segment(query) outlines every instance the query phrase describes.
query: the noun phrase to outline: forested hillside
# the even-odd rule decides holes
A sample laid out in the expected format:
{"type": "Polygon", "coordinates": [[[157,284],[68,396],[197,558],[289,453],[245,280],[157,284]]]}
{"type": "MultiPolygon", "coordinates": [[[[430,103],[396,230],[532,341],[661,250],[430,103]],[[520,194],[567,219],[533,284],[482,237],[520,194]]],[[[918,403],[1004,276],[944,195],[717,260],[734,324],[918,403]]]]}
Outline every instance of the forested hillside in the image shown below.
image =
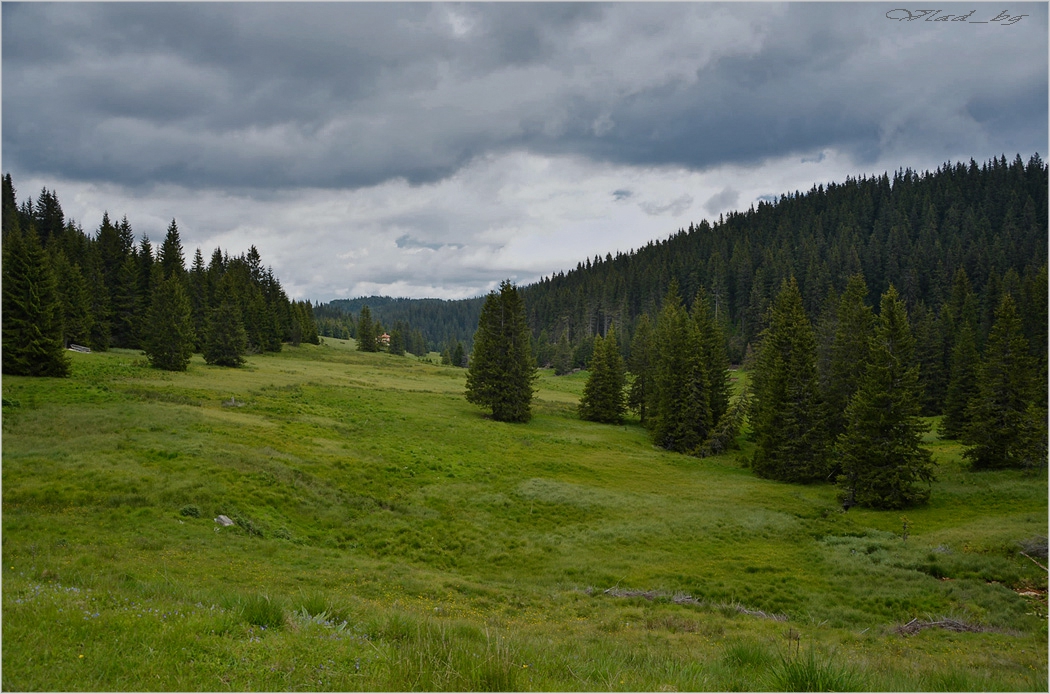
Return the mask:
{"type": "Polygon", "coordinates": [[[1005,157],[982,164],[949,164],[922,174],[907,170],[875,178],[852,178],[780,198],[710,224],[704,221],[633,252],[589,259],[569,273],[559,273],[523,289],[532,327],[538,337],[544,330],[551,343],[567,332],[571,344],[602,332],[615,323],[631,335],[641,313],[655,314],[673,278],[678,282],[682,297],[689,305],[702,285],[710,294],[717,316],[727,326],[729,358],[738,364],[763,327],[764,316],[783,279],[796,277],[807,314],[816,319],[853,273],[863,273],[868,287],[867,303],[875,305],[892,283],[916,318],[937,314],[950,297],[957,270],[964,270],[979,303],[981,340],[987,335],[1000,294],[1006,289],[1025,302],[1026,337],[1045,346],[1046,317],[1045,300],[1046,282],[1037,280],[1047,256],[1047,167],[1037,154],[1025,164],[1018,154],[1011,165],[1005,157]]]}
{"type": "Polygon", "coordinates": [[[206,264],[200,248],[196,249],[188,270],[176,220],[172,220],[158,248],[144,234],[137,243],[127,217],[114,225],[106,212],[94,234],[87,234],[73,219],[66,219],[56,194],[48,189],[18,205],[11,175],[3,177],[3,373],[11,374],[61,375],[65,372],[63,350],[72,344],[103,351],[111,347],[143,349],[154,366],[178,370],[194,351],[202,352],[208,362],[236,366],[242,354],[280,351],[282,343],[318,342],[311,303],[290,300],[270,268],[264,268],[256,247],[234,258],[217,247],[206,264]]]}
{"type": "Polygon", "coordinates": [[[419,331],[425,340],[428,349],[439,351],[448,345],[457,341],[464,343],[469,351],[485,297],[451,301],[436,299],[412,299],[372,296],[361,298],[337,300],[317,305],[318,327],[321,334],[336,337],[356,337],[355,320],[364,306],[368,306],[374,318],[384,326],[391,328],[399,323],[419,331]],[[338,335],[332,326],[339,323],[338,316],[351,317],[351,324],[344,323],[350,331],[348,335],[338,335]]]}

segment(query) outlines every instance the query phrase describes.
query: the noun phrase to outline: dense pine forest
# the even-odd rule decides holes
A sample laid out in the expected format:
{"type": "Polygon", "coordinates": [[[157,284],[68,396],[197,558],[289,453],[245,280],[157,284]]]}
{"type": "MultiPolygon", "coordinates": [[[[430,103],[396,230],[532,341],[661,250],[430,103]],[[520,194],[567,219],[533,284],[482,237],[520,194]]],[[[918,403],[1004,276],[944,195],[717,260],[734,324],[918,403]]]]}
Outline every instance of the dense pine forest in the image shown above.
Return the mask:
{"type": "MultiPolygon", "coordinates": [[[[634,251],[600,256],[521,288],[534,338],[533,352],[540,365],[578,369],[588,364],[594,339],[616,324],[621,350],[626,355],[642,314],[655,317],[673,280],[687,309],[703,286],[726,337],[726,351],[731,363],[741,364],[766,325],[767,312],[783,281],[794,276],[825,353],[831,342],[835,309],[851,275],[861,274],[866,282],[868,305],[875,305],[891,284],[898,290],[916,333],[927,412],[943,408],[960,310],[973,311],[975,349],[984,348],[1002,294],[1011,293],[1021,317],[1024,335],[1044,374],[1046,366],[1047,167],[1037,153],[1025,163],[1019,154],[1011,164],[1004,156],[987,162],[952,163],[922,174],[909,170],[818,186],[723,217],[713,224],[703,221],[634,251]]],[[[454,301],[371,298],[330,302],[318,314],[340,320],[340,329],[354,336],[353,317],[367,303],[376,319],[391,324],[399,320],[419,330],[435,350],[457,339],[469,347],[484,298],[454,301]]]]}
{"type": "Polygon", "coordinates": [[[240,365],[244,354],[280,351],[283,343],[318,342],[311,303],[290,300],[270,268],[265,268],[255,247],[236,257],[215,248],[207,263],[198,247],[188,268],[175,219],[158,248],[144,235],[137,241],[127,217],[114,224],[106,212],[94,234],[89,234],[73,219],[66,219],[56,194],[44,188],[36,199],[18,203],[10,174],[3,177],[3,373],[27,375],[65,375],[64,349],[72,346],[98,350],[117,348],[142,349],[153,366],[170,370],[183,370],[192,352],[201,352],[207,362],[229,366],[240,365]]]}
{"type": "Polygon", "coordinates": [[[710,224],[704,221],[633,252],[598,257],[523,289],[531,325],[540,342],[556,343],[563,333],[572,345],[605,331],[614,322],[632,334],[640,314],[655,315],[672,279],[677,280],[682,298],[690,305],[701,285],[710,294],[717,317],[726,325],[730,361],[740,363],[764,326],[766,313],[783,280],[796,277],[807,314],[816,321],[837,299],[851,275],[862,272],[868,287],[868,303],[874,303],[893,283],[916,320],[940,323],[942,306],[951,302],[958,271],[963,270],[977,303],[980,345],[987,336],[1001,293],[1010,291],[1023,305],[1026,338],[1043,346],[1046,332],[1045,282],[1038,279],[1047,257],[1047,167],[1037,154],[1025,164],[1019,154],[1011,165],[1004,157],[984,163],[950,164],[921,175],[909,170],[873,178],[849,179],[780,198],[710,224]]]}

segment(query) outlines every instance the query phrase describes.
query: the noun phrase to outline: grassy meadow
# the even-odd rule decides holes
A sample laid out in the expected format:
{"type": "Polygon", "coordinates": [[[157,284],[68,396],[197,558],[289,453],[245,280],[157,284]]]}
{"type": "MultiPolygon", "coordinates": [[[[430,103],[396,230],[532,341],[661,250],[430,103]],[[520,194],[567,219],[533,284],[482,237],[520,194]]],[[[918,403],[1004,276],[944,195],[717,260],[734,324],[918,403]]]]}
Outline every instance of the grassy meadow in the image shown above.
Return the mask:
{"type": "Polygon", "coordinates": [[[927,437],[938,464],[930,505],[904,512],[841,511],[832,486],[800,486],[760,480],[742,466],[742,452],[701,460],[654,449],[641,425],[594,425],[574,416],[586,375],[541,375],[530,424],[494,423],[462,397],[466,371],[402,357],[354,352],[352,342],[328,339],[249,360],[241,370],[208,366],[196,355],[185,374],[151,370],[137,351],[74,354],[70,379],[3,378],[2,686],[4,690],[617,690],[630,691],[743,690],[1047,690],[1047,572],[1019,553],[1022,543],[1047,534],[1047,473],[966,471],[958,444],[927,437]],[[236,521],[228,528],[213,520],[221,513],[236,521]]]}

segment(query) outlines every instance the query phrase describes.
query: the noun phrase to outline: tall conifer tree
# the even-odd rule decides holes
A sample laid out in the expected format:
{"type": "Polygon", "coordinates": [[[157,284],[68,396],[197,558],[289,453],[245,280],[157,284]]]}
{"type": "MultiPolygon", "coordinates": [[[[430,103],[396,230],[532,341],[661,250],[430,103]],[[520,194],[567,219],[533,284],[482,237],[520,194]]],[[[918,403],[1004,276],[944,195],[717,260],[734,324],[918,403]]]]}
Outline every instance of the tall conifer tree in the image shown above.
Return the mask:
{"type": "Polygon", "coordinates": [[[65,354],[62,333],[61,305],[51,265],[33,227],[23,233],[17,224],[12,224],[5,237],[3,245],[2,290],[3,301],[2,342],[2,368],[4,374],[31,376],[50,376],[59,377],[68,375],[69,363],[65,354]]]}
{"type": "Polygon", "coordinates": [[[147,315],[145,336],[143,340],[143,348],[151,365],[155,368],[173,371],[186,371],[193,352],[195,337],[193,329],[191,307],[180,278],[175,276],[167,279],[156,278],[150,309],[147,315]]]}
{"type": "Polygon", "coordinates": [[[491,409],[492,417],[498,421],[513,422],[527,422],[531,417],[531,402],[534,390],[533,384],[537,376],[531,353],[531,339],[524,304],[517,289],[506,279],[501,283],[499,292],[492,292],[487,296],[480,315],[467,377],[466,396],[469,402],[491,409]]]}
{"type": "Polygon", "coordinates": [[[359,351],[372,352],[377,352],[377,338],[369,307],[365,304],[361,309],[357,326],[357,348],[359,351]]]}
{"type": "Polygon", "coordinates": [[[232,367],[237,367],[244,363],[244,357],[247,347],[247,338],[239,310],[235,302],[231,301],[227,296],[223,296],[218,307],[212,310],[208,320],[206,332],[203,342],[203,357],[208,364],[232,367]]]}
{"type": "Polygon", "coordinates": [[[655,444],[669,450],[691,454],[707,439],[712,429],[710,377],[704,365],[702,340],[696,323],[689,315],[682,304],[676,281],[672,281],[659,315],[654,333],[655,353],[653,404],[649,426],[655,444]]]}
{"type": "Polygon", "coordinates": [[[892,285],[881,300],[878,322],[860,382],[846,409],[846,430],[839,438],[837,447],[842,463],[842,473],[839,478],[845,504],[887,509],[897,509],[925,502],[929,496],[929,485],[933,478],[931,453],[921,446],[922,435],[929,429],[920,419],[921,401],[918,368],[914,360],[914,343],[903,302],[892,285]]]}
{"type": "Polygon", "coordinates": [[[977,393],[980,358],[978,354],[974,327],[968,322],[964,321],[956,331],[954,347],[951,352],[950,369],[950,377],[944,404],[944,414],[939,431],[941,438],[952,439],[959,438],[970,422],[970,404],[977,393]]]}
{"type": "Polygon", "coordinates": [[[868,289],[862,274],[853,274],[848,280],[837,310],[837,324],[831,349],[831,358],[827,392],[825,396],[827,405],[829,438],[833,440],[845,430],[845,408],[858,387],[860,379],[866,367],[875,321],[871,308],[866,303],[868,289]]]}
{"type": "Polygon", "coordinates": [[[634,377],[630,387],[629,400],[629,405],[638,412],[642,423],[647,424],[650,401],[652,397],[654,373],[654,349],[652,327],[648,314],[642,314],[637,325],[631,344],[628,365],[628,369],[634,377]]]}
{"type": "Polygon", "coordinates": [[[183,249],[176,222],[173,218],[159,251],[157,259],[162,269],[164,280],[176,276],[184,283],[186,273],[183,249]]]}
{"type": "Polygon", "coordinates": [[[769,313],[769,326],[763,333],[756,360],[752,383],[753,391],[751,422],[757,445],[752,461],[753,470],[760,476],[784,481],[801,482],[825,480],[828,474],[827,455],[827,433],[817,380],[815,338],[803,308],[801,295],[794,277],[784,280],[769,313]]]}
{"type": "Polygon", "coordinates": [[[726,351],[726,342],[721,323],[716,317],[711,297],[702,287],[697,295],[692,308],[692,317],[699,335],[702,362],[709,381],[709,395],[712,424],[717,424],[729,408],[730,397],[729,360],[726,351]]]}
{"type": "Polygon", "coordinates": [[[625,371],[614,328],[611,327],[605,338],[597,337],[591,360],[590,371],[579,405],[579,412],[582,419],[597,422],[618,424],[622,422],[626,411],[625,386],[625,371]]]}
{"type": "Polygon", "coordinates": [[[1029,407],[1034,399],[1033,364],[1013,298],[1010,294],[1002,294],[979,372],[977,392],[968,409],[969,422],[964,430],[962,439],[969,447],[963,454],[976,469],[1026,467],[1027,452],[1023,449],[1027,430],[1034,425],[1030,420],[1033,410],[1029,407]]]}

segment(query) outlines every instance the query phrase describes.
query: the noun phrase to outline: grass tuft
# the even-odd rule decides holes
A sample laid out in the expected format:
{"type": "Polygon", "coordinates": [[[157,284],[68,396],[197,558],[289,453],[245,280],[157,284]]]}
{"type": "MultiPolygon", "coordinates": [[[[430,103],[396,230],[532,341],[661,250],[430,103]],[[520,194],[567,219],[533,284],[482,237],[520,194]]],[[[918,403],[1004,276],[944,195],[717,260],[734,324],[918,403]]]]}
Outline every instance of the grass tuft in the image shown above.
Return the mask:
{"type": "Polygon", "coordinates": [[[272,599],[268,596],[262,595],[254,595],[241,599],[239,606],[239,612],[242,619],[247,624],[273,629],[281,629],[285,624],[285,612],[279,601],[272,599]]]}
{"type": "Polygon", "coordinates": [[[866,680],[851,667],[839,662],[834,653],[826,655],[818,654],[814,648],[810,647],[800,653],[781,652],[770,670],[770,686],[777,691],[812,692],[832,692],[865,691],[869,689],[866,680]]]}

